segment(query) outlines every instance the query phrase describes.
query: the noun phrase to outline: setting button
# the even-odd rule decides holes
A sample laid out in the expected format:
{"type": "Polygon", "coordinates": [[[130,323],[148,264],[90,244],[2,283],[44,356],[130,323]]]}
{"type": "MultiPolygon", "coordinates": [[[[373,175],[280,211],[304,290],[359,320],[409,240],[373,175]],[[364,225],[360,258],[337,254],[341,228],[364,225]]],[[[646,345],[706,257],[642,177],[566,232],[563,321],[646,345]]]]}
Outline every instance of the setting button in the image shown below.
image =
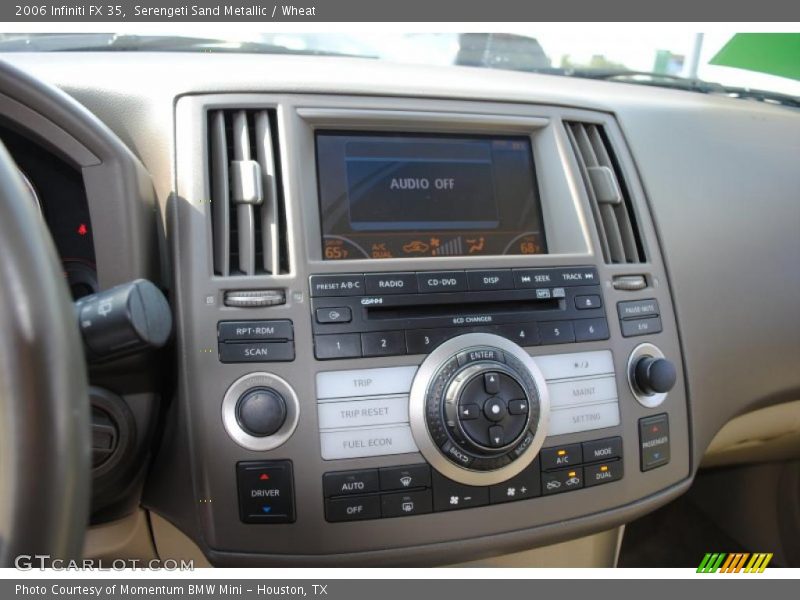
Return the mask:
{"type": "Polygon", "coordinates": [[[348,307],[334,307],[330,308],[318,308],[316,311],[316,321],[321,324],[338,323],[349,323],[352,319],[351,309],[348,307]]]}
{"type": "Polygon", "coordinates": [[[380,498],[377,494],[370,496],[358,496],[330,499],[326,500],[325,505],[326,520],[330,522],[339,522],[372,519],[380,518],[381,514],[380,498]]]}
{"type": "Polygon", "coordinates": [[[265,461],[261,462],[237,462],[237,480],[239,500],[240,518],[243,523],[291,523],[295,521],[292,466],[291,461],[265,461]]]}
{"type": "Polygon", "coordinates": [[[581,444],[569,444],[562,446],[542,449],[540,453],[541,461],[543,470],[548,470],[561,468],[576,465],[582,462],[581,444]]]}
{"type": "Polygon", "coordinates": [[[368,493],[378,491],[379,487],[378,471],[375,469],[351,471],[325,473],[323,476],[323,489],[325,497],[368,493]]]}

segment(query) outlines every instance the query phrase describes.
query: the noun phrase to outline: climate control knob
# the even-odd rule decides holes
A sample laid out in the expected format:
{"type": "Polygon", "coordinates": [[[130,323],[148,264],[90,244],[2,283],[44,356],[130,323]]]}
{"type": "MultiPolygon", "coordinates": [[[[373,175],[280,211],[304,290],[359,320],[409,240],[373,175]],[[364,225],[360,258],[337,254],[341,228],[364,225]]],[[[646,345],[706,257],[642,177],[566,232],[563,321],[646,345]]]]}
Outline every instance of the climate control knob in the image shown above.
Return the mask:
{"type": "Polygon", "coordinates": [[[420,451],[434,468],[451,480],[470,485],[491,485],[505,481],[519,473],[533,461],[545,439],[549,412],[549,402],[544,378],[533,360],[521,347],[505,338],[490,334],[474,333],[456,337],[436,348],[421,365],[412,384],[410,399],[410,416],[412,432],[420,451]]]}

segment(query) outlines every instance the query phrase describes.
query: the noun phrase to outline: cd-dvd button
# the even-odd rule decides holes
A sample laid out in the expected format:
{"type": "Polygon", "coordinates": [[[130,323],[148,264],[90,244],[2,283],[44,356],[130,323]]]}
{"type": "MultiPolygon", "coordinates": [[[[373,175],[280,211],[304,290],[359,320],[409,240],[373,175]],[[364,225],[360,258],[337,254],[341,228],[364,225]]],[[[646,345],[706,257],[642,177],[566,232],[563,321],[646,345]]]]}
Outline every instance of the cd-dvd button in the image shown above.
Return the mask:
{"type": "Polygon", "coordinates": [[[465,271],[449,271],[445,272],[423,272],[417,273],[419,288],[419,292],[453,292],[466,290],[467,286],[467,279],[465,271]]]}

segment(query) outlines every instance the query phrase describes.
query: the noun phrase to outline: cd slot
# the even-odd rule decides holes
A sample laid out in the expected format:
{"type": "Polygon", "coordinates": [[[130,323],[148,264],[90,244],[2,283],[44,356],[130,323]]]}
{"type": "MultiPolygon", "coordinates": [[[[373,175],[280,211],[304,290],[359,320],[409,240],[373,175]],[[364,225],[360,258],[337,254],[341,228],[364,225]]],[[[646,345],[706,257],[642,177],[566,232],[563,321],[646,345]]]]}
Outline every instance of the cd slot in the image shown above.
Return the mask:
{"type": "Polygon", "coordinates": [[[489,314],[528,313],[536,311],[547,311],[558,310],[562,308],[559,299],[535,299],[528,298],[488,301],[474,300],[476,301],[460,300],[457,305],[451,304],[421,304],[394,306],[376,305],[366,307],[366,320],[409,319],[430,317],[469,316],[475,316],[489,314]]]}

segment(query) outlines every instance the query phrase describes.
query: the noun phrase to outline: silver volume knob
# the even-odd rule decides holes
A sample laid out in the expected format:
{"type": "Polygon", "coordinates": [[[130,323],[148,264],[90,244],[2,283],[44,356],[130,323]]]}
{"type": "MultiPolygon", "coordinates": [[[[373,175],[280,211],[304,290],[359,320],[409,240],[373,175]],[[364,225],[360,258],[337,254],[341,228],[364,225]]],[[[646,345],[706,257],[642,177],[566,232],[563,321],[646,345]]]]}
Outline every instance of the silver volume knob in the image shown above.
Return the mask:
{"type": "Polygon", "coordinates": [[[519,345],[494,334],[473,333],[456,337],[440,345],[422,363],[412,384],[409,409],[412,433],[420,451],[429,463],[444,476],[466,485],[492,485],[505,481],[521,472],[535,459],[546,437],[549,414],[549,398],[544,378],[534,361],[519,345]]]}

